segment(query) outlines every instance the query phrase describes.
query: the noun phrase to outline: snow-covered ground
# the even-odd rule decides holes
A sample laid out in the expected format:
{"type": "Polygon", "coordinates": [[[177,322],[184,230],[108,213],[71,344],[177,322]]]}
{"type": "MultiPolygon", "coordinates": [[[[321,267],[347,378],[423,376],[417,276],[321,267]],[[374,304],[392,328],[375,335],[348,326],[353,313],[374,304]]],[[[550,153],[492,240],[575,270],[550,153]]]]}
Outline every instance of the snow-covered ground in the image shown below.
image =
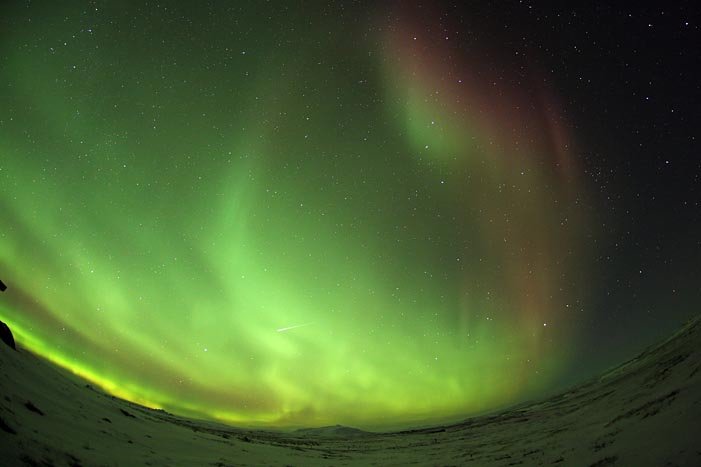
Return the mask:
{"type": "Polygon", "coordinates": [[[109,396],[18,346],[19,353],[0,343],[0,466],[185,465],[202,466],[251,465],[535,465],[548,464],[594,466],[701,465],[701,319],[696,319],[662,344],[648,349],[636,358],[597,378],[566,392],[546,400],[444,426],[390,433],[368,433],[343,427],[333,427],[285,433],[244,430],[205,421],[193,420],[150,409],[109,396]]]}

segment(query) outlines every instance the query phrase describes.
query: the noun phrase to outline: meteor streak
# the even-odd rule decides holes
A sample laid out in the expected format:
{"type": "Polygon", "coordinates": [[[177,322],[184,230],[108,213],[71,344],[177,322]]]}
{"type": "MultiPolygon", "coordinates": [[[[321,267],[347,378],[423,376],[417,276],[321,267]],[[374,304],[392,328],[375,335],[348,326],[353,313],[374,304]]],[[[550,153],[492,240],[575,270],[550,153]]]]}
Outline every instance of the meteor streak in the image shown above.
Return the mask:
{"type": "Polygon", "coordinates": [[[294,326],[285,327],[277,329],[277,332],[284,332],[289,330],[306,326],[313,324],[314,323],[304,323],[306,324],[292,325],[294,326]]]}

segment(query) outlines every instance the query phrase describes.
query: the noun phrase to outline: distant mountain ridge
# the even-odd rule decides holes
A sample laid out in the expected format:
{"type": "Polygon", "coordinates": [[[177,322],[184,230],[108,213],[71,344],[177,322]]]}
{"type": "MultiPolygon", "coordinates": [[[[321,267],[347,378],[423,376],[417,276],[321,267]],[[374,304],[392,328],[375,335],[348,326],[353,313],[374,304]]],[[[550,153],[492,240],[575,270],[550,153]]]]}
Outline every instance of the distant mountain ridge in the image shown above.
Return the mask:
{"type": "Polygon", "coordinates": [[[355,428],[339,425],[333,425],[335,426],[330,426],[311,428],[302,428],[295,430],[295,433],[312,436],[327,437],[341,437],[364,436],[371,435],[372,433],[355,428]]]}

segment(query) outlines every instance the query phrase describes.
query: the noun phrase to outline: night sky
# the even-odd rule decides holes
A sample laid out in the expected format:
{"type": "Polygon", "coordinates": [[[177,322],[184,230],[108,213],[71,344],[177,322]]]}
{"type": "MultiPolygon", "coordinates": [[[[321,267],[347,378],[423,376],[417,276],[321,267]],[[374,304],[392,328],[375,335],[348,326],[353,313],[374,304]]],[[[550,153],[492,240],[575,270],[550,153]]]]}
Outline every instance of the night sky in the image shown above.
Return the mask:
{"type": "Polygon", "coordinates": [[[692,2],[662,3],[656,8],[608,6],[601,2],[400,3],[304,2],[229,2],[4,2],[0,10],[0,276],[9,288],[0,298],[0,318],[10,325],[19,343],[116,395],[177,413],[246,425],[278,427],[341,424],[373,428],[455,419],[552,393],[634,355],[696,314],[701,298],[701,208],[699,7],[692,2]]]}

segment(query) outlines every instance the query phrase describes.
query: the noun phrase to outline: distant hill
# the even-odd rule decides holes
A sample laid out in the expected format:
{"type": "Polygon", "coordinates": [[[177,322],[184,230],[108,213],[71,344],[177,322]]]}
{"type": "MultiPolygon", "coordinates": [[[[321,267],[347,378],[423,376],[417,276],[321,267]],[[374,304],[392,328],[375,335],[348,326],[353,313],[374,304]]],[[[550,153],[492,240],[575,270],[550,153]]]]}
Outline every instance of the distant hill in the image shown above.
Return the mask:
{"type": "Polygon", "coordinates": [[[306,436],[329,437],[334,437],[345,438],[357,436],[365,436],[372,435],[372,433],[355,428],[339,425],[331,426],[313,428],[302,428],[294,431],[295,433],[302,434],[306,436]]]}

